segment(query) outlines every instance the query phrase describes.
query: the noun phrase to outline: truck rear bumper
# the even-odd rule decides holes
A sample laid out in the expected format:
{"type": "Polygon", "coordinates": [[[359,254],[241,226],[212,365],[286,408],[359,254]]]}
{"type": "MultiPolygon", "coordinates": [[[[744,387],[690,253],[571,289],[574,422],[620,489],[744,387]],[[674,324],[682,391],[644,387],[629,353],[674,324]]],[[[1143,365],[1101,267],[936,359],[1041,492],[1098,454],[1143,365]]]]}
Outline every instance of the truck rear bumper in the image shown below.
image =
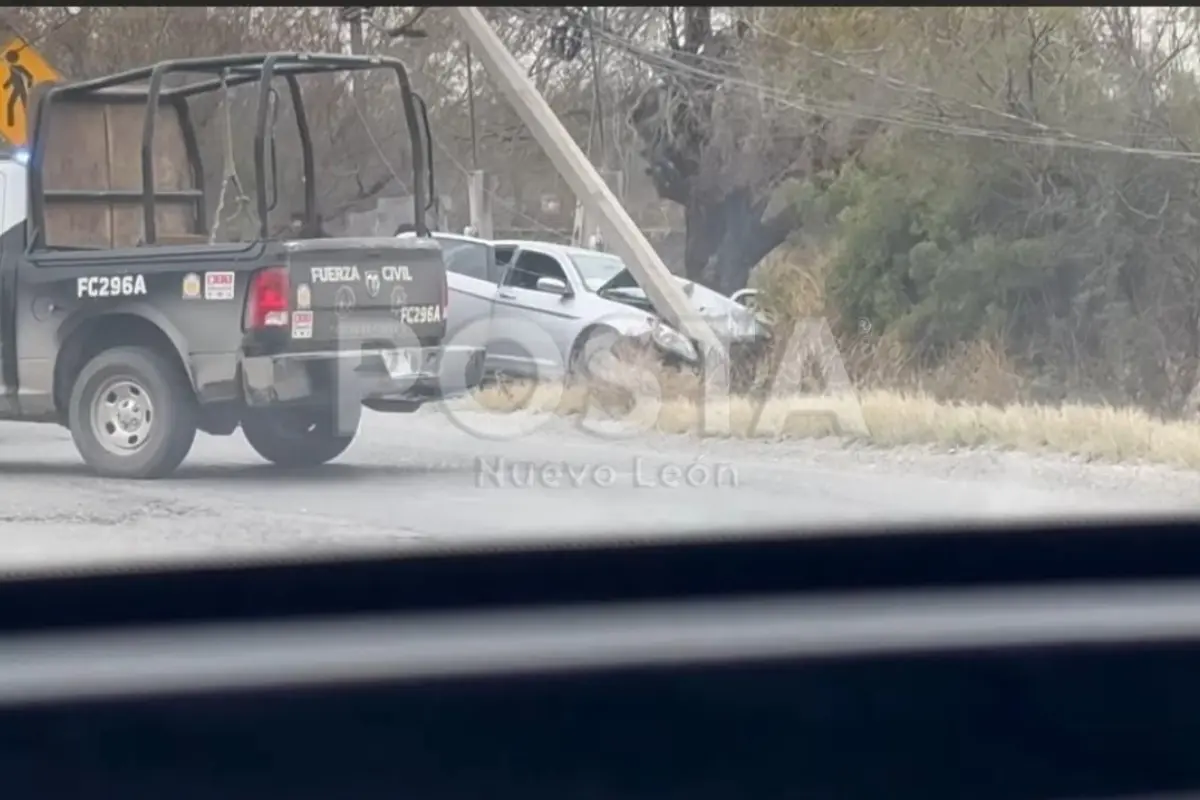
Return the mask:
{"type": "Polygon", "coordinates": [[[416,347],[393,351],[377,350],[342,352],[333,351],[244,357],[242,361],[242,378],[245,400],[248,405],[257,406],[322,399],[331,400],[344,392],[354,394],[361,400],[384,399],[417,403],[460,395],[479,385],[483,377],[484,348],[451,346],[447,347],[416,347]]]}

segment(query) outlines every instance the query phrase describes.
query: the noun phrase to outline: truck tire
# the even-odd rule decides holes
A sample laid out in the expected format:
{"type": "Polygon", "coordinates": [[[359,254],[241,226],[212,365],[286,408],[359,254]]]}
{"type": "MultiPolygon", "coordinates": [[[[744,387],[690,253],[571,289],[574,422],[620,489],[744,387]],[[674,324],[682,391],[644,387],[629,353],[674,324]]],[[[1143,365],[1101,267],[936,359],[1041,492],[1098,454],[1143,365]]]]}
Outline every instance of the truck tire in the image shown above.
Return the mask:
{"type": "Polygon", "coordinates": [[[347,434],[334,431],[334,414],[332,408],[306,409],[272,408],[247,410],[242,420],[242,430],[247,441],[256,452],[265,459],[281,467],[312,467],[326,463],[340,456],[354,442],[361,417],[361,406],[355,406],[352,420],[346,421],[355,432],[347,434]]]}
{"type": "Polygon", "coordinates": [[[153,479],[167,476],[175,470],[187,455],[195,439],[198,418],[195,396],[187,376],[179,366],[153,349],[135,346],[122,346],[103,351],[86,363],[73,384],[68,407],[68,423],[76,448],[89,467],[102,476],[136,479],[153,479]]]}

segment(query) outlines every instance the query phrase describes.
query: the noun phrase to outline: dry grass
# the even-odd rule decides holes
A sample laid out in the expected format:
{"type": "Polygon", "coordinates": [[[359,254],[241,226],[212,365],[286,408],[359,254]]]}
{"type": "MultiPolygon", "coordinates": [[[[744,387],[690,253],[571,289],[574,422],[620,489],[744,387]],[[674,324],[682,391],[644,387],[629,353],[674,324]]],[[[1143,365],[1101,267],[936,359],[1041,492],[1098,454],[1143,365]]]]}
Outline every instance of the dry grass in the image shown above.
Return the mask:
{"type": "MultiPolygon", "coordinates": [[[[483,408],[502,413],[524,409],[535,412],[618,418],[643,430],[733,438],[794,439],[839,436],[880,446],[927,445],[954,448],[986,446],[1033,452],[1056,452],[1115,462],[1141,461],[1200,469],[1200,424],[1159,419],[1141,410],[1079,404],[1043,405],[1029,401],[1033,394],[998,345],[987,342],[968,342],[934,369],[920,369],[902,343],[867,332],[839,353],[857,393],[839,398],[816,396],[824,382],[810,379],[803,368],[790,379],[797,392],[763,401],[743,395],[706,403],[696,376],[664,369],[636,353],[622,352],[621,383],[631,390],[625,393],[601,386],[521,385],[479,390],[475,398],[483,408]]],[[[781,320],[826,317],[824,286],[831,254],[801,249],[783,250],[770,257],[757,271],[756,281],[774,318],[781,320]]],[[[772,353],[755,369],[759,380],[772,371],[772,353]]]]}
{"type": "Polygon", "coordinates": [[[925,444],[950,448],[988,446],[1033,452],[1051,451],[1110,461],[1144,461],[1200,469],[1200,425],[1155,420],[1140,410],[1070,405],[1049,407],[1018,403],[1003,405],[940,401],[928,395],[884,390],[866,391],[855,398],[789,397],[760,402],[747,397],[733,397],[724,403],[702,404],[687,396],[668,396],[657,402],[647,396],[630,411],[627,404],[606,413],[614,405],[604,397],[606,390],[579,386],[533,386],[483,389],[475,395],[478,403],[489,410],[502,413],[520,410],[569,415],[596,414],[664,433],[688,433],[722,437],[766,439],[795,439],[840,436],[881,446],[925,444]],[[856,407],[865,426],[855,431],[856,407]],[[708,413],[701,430],[701,412],[708,413]]]}
{"type": "MultiPolygon", "coordinates": [[[[1115,462],[1141,461],[1200,469],[1200,425],[1182,421],[1163,421],[1139,409],[1071,404],[1049,406],[1030,402],[1030,392],[999,346],[986,342],[968,342],[934,370],[920,370],[902,345],[885,337],[865,336],[840,354],[858,393],[833,399],[805,392],[820,388],[820,381],[792,378],[800,392],[763,401],[743,395],[706,403],[695,375],[670,371],[625,352],[623,383],[632,390],[623,393],[597,386],[526,385],[484,389],[475,394],[479,405],[496,412],[525,411],[618,418],[644,430],[751,439],[797,439],[839,436],[880,446],[929,445],[951,448],[986,446],[1032,452],[1056,452],[1115,462]]],[[[823,286],[829,260],[824,254],[791,252],[773,257],[758,274],[775,319],[824,316],[823,286]]],[[[758,370],[769,370],[770,354],[758,370]]]]}

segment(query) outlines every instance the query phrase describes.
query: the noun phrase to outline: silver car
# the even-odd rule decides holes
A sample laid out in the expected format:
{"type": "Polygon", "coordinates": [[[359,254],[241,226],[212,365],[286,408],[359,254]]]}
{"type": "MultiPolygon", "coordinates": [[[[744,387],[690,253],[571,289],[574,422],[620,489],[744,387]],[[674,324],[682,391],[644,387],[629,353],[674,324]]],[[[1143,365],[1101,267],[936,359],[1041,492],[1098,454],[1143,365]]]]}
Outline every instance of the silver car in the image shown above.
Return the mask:
{"type": "MultiPolygon", "coordinates": [[[[447,335],[457,344],[475,343],[487,347],[487,372],[534,378],[557,378],[577,371],[588,343],[612,335],[648,340],[669,360],[690,364],[699,360],[693,342],[661,319],[620,258],[610,253],[540,241],[508,240],[489,241],[464,235],[433,233],[442,246],[450,291],[447,335]]],[[[697,312],[709,319],[732,347],[760,341],[769,334],[750,309],[725,296],[684,279],[678,279],[697,312]]]]}

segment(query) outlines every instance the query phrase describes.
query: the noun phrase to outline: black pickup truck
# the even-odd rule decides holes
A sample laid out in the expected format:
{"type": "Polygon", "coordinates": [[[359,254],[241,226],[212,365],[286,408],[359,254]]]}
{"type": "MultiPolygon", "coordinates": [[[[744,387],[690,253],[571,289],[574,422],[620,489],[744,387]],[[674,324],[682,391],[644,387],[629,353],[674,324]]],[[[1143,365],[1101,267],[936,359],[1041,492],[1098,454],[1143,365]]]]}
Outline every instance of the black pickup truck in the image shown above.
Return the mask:
{"type": "Polygon", "coordinates": [[[431,400],[467,391],[481,379],[482,349],[445,346],[448,295],[441,251],[424,221],[433,190],[428,119],[400,61],[383,57],[275,53],[170,61],[101,78],[34,87],[29,124],[29,148],[0,162],[0,419],[66,424],[82,457],[97,474],[150,479],[170,474],[188,454],[197,431],[229,436],[240,426],[251,446],[267,460],[283,466],[319,465],[341,455],[354,439],[363,407],[406,413],[431,400]],[[319,184],[300,79],[315,73],[357,73],[369,69],[396,76],[411,149],[415,237],[335,238],[325,234],[317,205],[319,184]],[[217,242],[207,196],[192,105],[195,98],[224,92],[227,101],[238,85],[257,89],[253,192],[239,185],[228,146],[222,192],[255,212],[242,240],[217,242]],[[292,113],[303,162],[303,211],[279,233],[269,231],[268,218],[279,198],[276,142],[282,95],[292,113]]]}

